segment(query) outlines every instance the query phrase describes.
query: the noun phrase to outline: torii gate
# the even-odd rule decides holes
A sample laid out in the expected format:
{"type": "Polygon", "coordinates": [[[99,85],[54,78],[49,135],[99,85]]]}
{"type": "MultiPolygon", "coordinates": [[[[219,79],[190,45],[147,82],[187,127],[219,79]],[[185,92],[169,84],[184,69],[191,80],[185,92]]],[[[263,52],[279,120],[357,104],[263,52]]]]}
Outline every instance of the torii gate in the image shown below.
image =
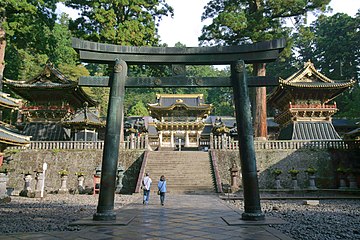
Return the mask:
{"type": "Polygon", "coordinates": [[[246,45],[223,47],[196,47],[186,48],[164,47],[136,47],[97,43],[73,38],[72,47],[80,53],[80,60],[86,62],[108,64],[113,65],[113,74],[109,77],[81,77],[78,85],[87,86],[97,86],[110,87],[110,91],[104,147],[103,153],[100,192],[97,210],[92,219],[98,221],[116,220],[114,209],[115,185],[120,141],[120,132],[123,122],[123,108],[125,92],[125,87],[232,87],[234,96],[236,118],[240,147],[240,162],[243,180],[244,202],[244,212],[242,216],[242,220],[262,220],[266,217],[261,210],[258,183],[251,117],[250,103],[248,92],[248,86],[255,87],[277,85],[277,81],[273,78],[265,77],[247,77],[246,73],[245,64],[274,62],[285,46],[285,40],[282,39],[246,45]],[[136,78],[127,77],[127,65],[142,64],[172,65],[175,77],[158,77],[136,78]],[[185,77],[185,65],[223,65],[229,64],[231,68],[231,76],[227,78],[194,77],[185,77]]]}

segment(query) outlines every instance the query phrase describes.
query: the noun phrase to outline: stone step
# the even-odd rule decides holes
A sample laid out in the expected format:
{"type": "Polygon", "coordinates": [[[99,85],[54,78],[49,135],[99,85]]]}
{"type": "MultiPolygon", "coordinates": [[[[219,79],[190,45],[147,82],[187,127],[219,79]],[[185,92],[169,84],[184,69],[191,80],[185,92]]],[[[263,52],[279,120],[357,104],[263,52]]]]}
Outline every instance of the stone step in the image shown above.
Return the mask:
{"type": "Polygon", "coordinates": [[[160,176],[165,175],[167,182],[167,187],[170,192],[214,192],[215,188],[214,186],[211,165],[208,152],[186,152],[162,151],[160,152],[150,152],[145,171],[150,173],[152,178],[156,188],[160,176]]]}

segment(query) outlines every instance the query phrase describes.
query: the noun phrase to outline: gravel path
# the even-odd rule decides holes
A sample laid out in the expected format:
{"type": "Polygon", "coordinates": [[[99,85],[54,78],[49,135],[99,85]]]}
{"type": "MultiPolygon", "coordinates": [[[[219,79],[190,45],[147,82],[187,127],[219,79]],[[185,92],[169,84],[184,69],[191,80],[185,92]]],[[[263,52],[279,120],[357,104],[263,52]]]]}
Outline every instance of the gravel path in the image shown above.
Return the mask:
{"type": "MultiPolygon", "coordinates": [[[[70,222],[92,216],[96,211],[98,200],[98,195],[81,195],[59,194],[48,194],[43,200],[36,198],[31,198],[12,196],[10,203],[0,203],[0,233],[30,232],[49,231],[71,231],[78,230],[78,227],[68,226],[70,222]]],[[[116,210],[138,198],[137,196],[127,195],[115,195],[115,210],[116,210]]]]}
{"type": "MultiPolygon", "coordinates": [[[[302,240],[353,240],[360,239],[360,200],[319,200],[320,204],[316,206],[304,205],[302,200],[265,200],[261,202],[262,208],[266,216],[271,216],[283,219],[288,222],[288,224],[276,225],[272,225],[273,228],[277,229],[292,238],[302,240]]],[[[243,201],[232,201],[232,203],[241,210],[243,210],[243,201]]]]}

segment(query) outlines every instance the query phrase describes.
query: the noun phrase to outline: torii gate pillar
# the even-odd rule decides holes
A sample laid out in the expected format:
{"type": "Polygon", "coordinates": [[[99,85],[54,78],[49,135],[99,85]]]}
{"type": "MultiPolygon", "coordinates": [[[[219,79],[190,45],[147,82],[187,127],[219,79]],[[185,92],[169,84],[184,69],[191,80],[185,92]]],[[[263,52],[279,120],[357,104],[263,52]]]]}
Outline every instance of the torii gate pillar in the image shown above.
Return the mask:
{"type": "Polygon", "coordinates": [[[99,199],[97,208],[97,212],[93,215],[93,220],[103,221],[116,219],[116,215],[113,210],[114,210],[115,187],[116,183],[116,174],[117,170],[120,140],[120,130],[122,129],[123,119],[123,110],[125,91],[125,83],[127,75],[127,66],[125,62],[116,58],[113,73],[113,77],[110,83],[110,92],[107,116],[106,130],[103,154],[99,199]]]}
{"type": "Polygon", "coordinates": [[[245,65],[244,61],[240,60],[231,64],[231,79],[232,83],[236,114],[237,129],[238,133],[240,147],[239,148],[242,174],[244,197],[244,212],[242,215],[242,220],[264,220],[265,216],[261,210],[257,173],[255,151],[253,141],[253,128],[251,122],[251,112],[250,103],[247,85],[247,79],[245,65]]]}

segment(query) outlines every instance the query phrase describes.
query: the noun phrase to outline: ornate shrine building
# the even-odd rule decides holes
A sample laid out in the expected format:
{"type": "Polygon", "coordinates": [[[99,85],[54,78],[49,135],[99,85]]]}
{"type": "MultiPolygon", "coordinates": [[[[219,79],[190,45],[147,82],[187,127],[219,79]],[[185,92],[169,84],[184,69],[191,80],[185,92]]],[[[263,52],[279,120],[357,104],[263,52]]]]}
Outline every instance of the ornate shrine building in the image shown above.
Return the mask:
{"type": "Polygon", "coordinates": [[[98,114],[88,108],[88,105],[86,101],[83,108],[80,109],[73,115],[68,119],[62,121],[63,125],[71,130],[71,134],[70,136],[71,140],[76,141],[97,141],[98,139],[99,130],[105,128],[105,122],[101,120],[98,116],[98,114]]]}
{"type": "Polygon", "coordinates": [[[148,104],[149,112],[154,121],[148,124],[150,130],[152,125],[157,131],[160,147],[168,147],[173,148],[180,144],[186,147],[199,147],[199,143],[205,124],[205,118],[209,115],[212,108],[212,104],[204,104],[203,94],[157,94],[156,97],[157,102],[153,104],[148,104]]]}
{"type": "Polygon", "coordinates": [[[96,102],[89,97],[78,85],[77,83],[68,79],[57,69],[51,63],[47,63],[41,73],[33,79],[25,81],[19,81],[4,79],[4,85],[18,95],[27,100],[19,109],[17,124],[19,128],[23,129],[24,134],[32,136],[32,140],[36,141],[41,140],[47,141],[66,140],[70,140],[70,134],[62,127],[61,122],[63,119],[68,118],[75,113],[77,109],[82,108],[84,103],[87,102],[89,107],[95,106],[96,102]]]}
{"type": "Polygon", "coordinates": [[[280,126],[280,133],[278,137],[279,140],[321,140],[340,139],[340,135],[336,132],[332,123],[332,117],[338,110],[335,102],[331,103],[331,101],[348,88],[354,86],[355,80],[343,81],[335,81],[328,78],[316,70],[312,62],[309,61],[305,63],[303,68],[286,79],[280,79],[280,84],[268,97],[268,103],[276,108],[277,114],[274,119],[280,126]]]}
{"type": "Polygon", "coordinates": [[[14,109],[18,109],[21,104],[21,100],[19,99],[11,98],[8,94],[1,92],[0,93],[0,109],[3,113],[3,114],[7,111],[11,112],[10,113],[10,123],[0,122],[0,166],[2,165],[3,159],[3,153],[7,146],[25,146],[29,144],[30,142],[30,136],[26,136],[19,133],[11,124],[11,113],[12,113],[14,109]]]}

